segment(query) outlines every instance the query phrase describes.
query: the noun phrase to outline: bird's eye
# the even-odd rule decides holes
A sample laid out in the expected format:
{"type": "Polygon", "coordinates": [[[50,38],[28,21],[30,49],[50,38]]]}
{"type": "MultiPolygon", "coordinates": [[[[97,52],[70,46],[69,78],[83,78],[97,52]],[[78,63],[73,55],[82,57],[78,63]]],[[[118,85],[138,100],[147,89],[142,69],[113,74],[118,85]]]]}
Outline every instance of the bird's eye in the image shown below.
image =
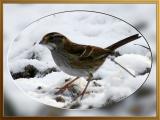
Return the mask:
{"type": "Polygon", "coordinates": [[[63,36],[53,36],[55,37],[51,37],[50,40],[55,43],[58,44],[62,42],[63,40],[63,36]]]}
{"type": "Polygon", "coordinates": [[[49,36],[48,40],[51,41],[52,41],[54,37],[53,36],[49,36]]]}

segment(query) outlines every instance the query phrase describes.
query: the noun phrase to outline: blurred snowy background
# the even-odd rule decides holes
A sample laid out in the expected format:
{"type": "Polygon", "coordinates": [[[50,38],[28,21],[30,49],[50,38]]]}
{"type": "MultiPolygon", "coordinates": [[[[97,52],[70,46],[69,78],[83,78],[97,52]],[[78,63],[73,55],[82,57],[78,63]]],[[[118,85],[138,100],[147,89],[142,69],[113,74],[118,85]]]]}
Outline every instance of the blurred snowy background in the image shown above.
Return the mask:
{"type": "MultiPolygon", "coordinates": [[[[154,61],[155,59],[155,37],[156,33],[155,24],[155,5],[108,5],[57,5],[20,5],[5,5],[4,8],[4,62],[5,66],[4,69],[4,80],[5,102],[5,114],[8,115],[54,115],[52,116],[59,115],[106,115],[155,115],[155,61],[154,62],[152,70],[148,80],[137,92],[128,98],[124,100],[119,103],[115,103],[109,106],[106,106],[101,109],[89,110],[85,111],[78,111],[62,110],[57,108],[53,108],[36,102],[31,99],[31,98],[20,92],[20,90],[16,88],[15,84],[13,82],[6,64],[8,49],[11,42],[27,25],[38,18],[51,13],[68,10],[82,9],[85,10],[93,10],[107,13],[119,17],[135,26],[139,30],[141,31],[148,41],[151,47],[153,53],[154,61]],[[144,19],[146,13],[148,14],[147,19],[144,19]],[[24,105],[24,107],[20,106],[24,105]],[[121,108],[125,108],[122,110],[121,108]]],[[[31,40],[34,42],[27,44],[23,44],[23,40],[19,45],[13,43],[14,46],[11,46],[11,56],[9,56],[9,59],[14,59],[18,52],[19,58],[17,59],[27,57],[20,54],[27,45],[30,47],[35,41],[31,40]],[[21,49],[18,49],[20,45],[21,49]]],[[[45,28],[42,32],[40,30],[41,34],[45,32],[47,33],[48,28],[43,27],[45,26],[47,27],[46,23],[42,26],[36,27],[33,25],[32,29],[31,29],[26,32],[19,37],[18,37],[17,41],[23,37],[27,39],[28,34],[32,35],[30,39],[34,39],[36,35],[40,33],[33,28],[35,27],[38,31],[40,28],[45,28]]],[[[94,34],[90,34],[87,30],[83,31],[83,27],[78,27],[80,31],[84,32],[85,35],[90,37],[98,34],[104,25],[95,31],[92,27],[94,34]]],[[[108,46],[105,41],[101,42],[96,42],[96,44],[90,41],[85,41],[85,43],[92,44],[103,47],[108,46]]],[[[23,67],[23,61],[12,64],[10,67],[12,69],[23,67]],[[17,65],[19,67],[14,67],[17,65]]],[[[137,83],[138,86],[143,83],[144,79],[137,78],[132,87],[137,83]],[[139,80],[139,84],[136,82],[139,80]]],[[[131,35],[136,32],[131,30],[128,34],[121,32],[118,34],[123,34],[120,39],[121,39],[128,35],[131,35]]],[[[88,14],[83,16],[79,15],[72,17],[80,20],[85,18],[83,17],[89,16],[88,14]]],[[[27,85],[31,87],[31,83],[26,82],[26,86],[23,85],[23,89],[28,90],[27,85]]],[[[84,42],[77,39],[77,37],[72,35],[73,33],[70,36],[77,42],[84,42]]],[[[113,38],[111,33],[109,37],[115,40],[119,39],[119,35],[113,38]]],[[[121,61],[128,57],[127,56],[121,56],[118,61],[121,61]]],[[[19,85],[24,84],[24,78],[18,82],[19,85]]],[[[126,48],[120,50],[121,54],[124,51],[128,50],[127,46],[126,48]]],[[[127,91],[124,96],[127,96],[133,92],[127,91]]],[[[96,101],[96,105],[101,105],[102,101],[96,101]]],[[[42,23],[43,22],[50,21],[45,19],[50,19],[50,17],[43,19],[42,23]]],[[[103,23],[105,20],[97,19],[99,23],[103,23]]],[[[138,47],[135,52],[135,53],[139,52],[141,47],[138,47]]],[[[43,98],[43,100],[49,100],[40,95],[39,97],[43,98]]],[[[42,93],[46,90],[41,90],[36,92],[42,93]]],[[[66,26],[66,31],[63,31],[66,35],[68,26],[66,26]]],[[[144,49],[141,54],[147,54],[144,49]]],[[[32,90],[31,95],[37,96],[37,94],[35,95],[32,90]]],[[[95,24],[95,20],[91,22],[98,28],[95,24]]],[[[133,51],[133,49],[130,44],[129,48],[133,51]]],[[[109,27],[106,31],[108,33],[110,29],[109,27]]],[[[105,74],[102,70],[101,69],[100,73],[105,74]]],[[[38,48],[32,48],[36,51],[38,48]]],[[[53,77],[49,76],[47,77],[50,79],[53,77]]],[[[126,86],[121,86],[122,88],[126,88],[126,86]]],[[[113,24],[109,23],[113,26],[110,26],[114,28],[113,24]]],[[[114,80],[111,84],[115,84],[114,80]]],[[[127,83],[126,83],[126,85],[132,85],[127,83]]],[[[73,19],[70,16],[69,19],[73,19]]],[[[59,20],[63,20],[61,17],[59,20]]],[[[83,37],[78,39],[84,39],[83,37]]],[[[138,88],[134,88],[135,91],[138,88]]],[[[47,60],[50,59],[45,57],[47,60]]],[[[126,25],[120,24],[122,26],[126,25]]],[[[117,31],[113,29],[116,33],[117,31]]],[[[122,89],[125,91],[127,89],[122,89]]],[[[40,68],[43,70],[44,68],[40,68]]],[[[33,88],[36,86],[32,86],[33,88]]],[[[120,94],[114,95],[116,96],[120,94]]],[[[72,24],[72,22],[69,23],[72,24]]],[[[68,34],[69,35],[70,30],[68,34]]],[[[123,30],[118,30],[119,31],[123,30]]]]}

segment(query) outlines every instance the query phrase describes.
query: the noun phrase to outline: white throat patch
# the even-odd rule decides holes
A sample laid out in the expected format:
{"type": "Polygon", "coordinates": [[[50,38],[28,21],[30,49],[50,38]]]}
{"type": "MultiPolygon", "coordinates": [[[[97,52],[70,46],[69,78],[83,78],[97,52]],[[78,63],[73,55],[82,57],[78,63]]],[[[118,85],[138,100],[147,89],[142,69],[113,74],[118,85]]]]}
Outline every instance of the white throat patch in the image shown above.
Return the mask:
{"type": "Polygon", "coordinates": [[[48,49],[52,50],[55,49],[56,49],[57,46],[55,45],[57,44],[51,43],[47,45],[48,49]]]}

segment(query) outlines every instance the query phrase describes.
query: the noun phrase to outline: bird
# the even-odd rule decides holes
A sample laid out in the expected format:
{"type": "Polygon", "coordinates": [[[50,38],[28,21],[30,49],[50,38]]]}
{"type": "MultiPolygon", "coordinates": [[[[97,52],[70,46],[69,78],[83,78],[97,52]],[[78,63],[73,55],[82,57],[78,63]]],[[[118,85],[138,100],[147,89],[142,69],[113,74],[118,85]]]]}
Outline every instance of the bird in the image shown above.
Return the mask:
{"type": "Polygon", "coordinates": [[[77,80],[81,77],[86,77],[87,83],[82,92],[78,95],[76,99],[80,97],[82,97],[80,99],[82,100],[84,95],[86,92],[88,86],[92,80],[93,78],[93,73],[99,69],[100,67],[104,62],[108,56],[114,53],[116,49],[120,47],[141,37],[139,34],[135,34],[125,38],[105,48],[103,48],[91,45],[85,45],[79,44],[74,42],[64,35],[58,32],[52,32],[45,34],[42,38],[42,40],[38,43],[41,45],[43,45],[47,47],[50,51],[53,59],[55,63],[63,72],[67,74],[76,77],[72,80],[71,80],[68,82],[63,86],[58,88],[59,90],[54,94],[59,94],[64,92],[67,88],[69,88],[72,83],[77,80]]]}

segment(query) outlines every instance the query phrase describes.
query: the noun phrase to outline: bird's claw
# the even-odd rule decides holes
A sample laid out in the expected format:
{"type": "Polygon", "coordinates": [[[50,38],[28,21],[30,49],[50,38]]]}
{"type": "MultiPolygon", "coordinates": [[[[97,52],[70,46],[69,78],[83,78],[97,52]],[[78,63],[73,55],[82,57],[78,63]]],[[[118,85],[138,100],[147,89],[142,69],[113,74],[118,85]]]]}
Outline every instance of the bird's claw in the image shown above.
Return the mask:
{"type": "Polygon", "coordinates": [[[60,89],[56,92],[55,93],[56,95],[59,94],[63,93],[67,88],[62,88],[64,87],[60,88],[56,88],[56,89],[60,89]]]}
{"type": "Polygon", "coordinates": [[[88,91],[84,93],[83,92],[78,95],[76,95],[78,96],[74,98],[73,101],[76,101],[79,97],[81,101],[82,100],[85,94],[89,94],[91,92],[88,91]]]}
{"type": "Polygon", "coordinates": [[[58,87],[54,89],[60,89],[54,94],[62,94],[64,91],[70,87],[68,84],[67,84],[62,87],[58,87]]]}
{"type": "Polygon", "coordinates": [[[55,94],[63,93],[66,89],[70,88],[72,83],[76,80],[80,78],[78,77],[76,77],[76,78],[72,80],[66,84],[62,87],[59,88],[58,86],[56,89],[59,89],[55,94]]]}

